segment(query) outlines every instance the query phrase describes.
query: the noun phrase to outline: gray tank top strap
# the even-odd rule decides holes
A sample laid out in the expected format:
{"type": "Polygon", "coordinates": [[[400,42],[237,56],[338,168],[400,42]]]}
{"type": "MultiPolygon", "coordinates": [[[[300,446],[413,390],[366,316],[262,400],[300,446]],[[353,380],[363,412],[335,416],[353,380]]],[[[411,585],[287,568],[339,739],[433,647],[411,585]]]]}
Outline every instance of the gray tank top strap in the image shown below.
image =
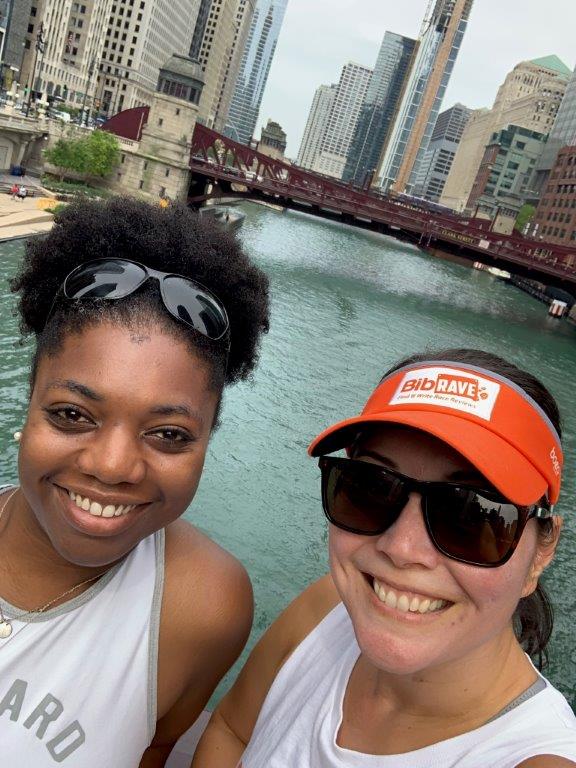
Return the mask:
{"type": "Polygon", "coordinates": [[[149,692],[148,703],[148,721],[151,740],[156,732],[157,714],[157,676],[159,641],[160,621],[164,586],[165,564],[165,529],[161,529],[154,534],[155,546],[155,563],[156,569],[155,584],[150,617],[150,631],[148,677],[148,688],[149,692]]]}
{"type": "Polygon", "coordinates": [[[489,723],[494,721],[511,711],[546,688],[546,681],[540,676],[533,684],[518,696],[495,715],[487,721],[489,723]]]}

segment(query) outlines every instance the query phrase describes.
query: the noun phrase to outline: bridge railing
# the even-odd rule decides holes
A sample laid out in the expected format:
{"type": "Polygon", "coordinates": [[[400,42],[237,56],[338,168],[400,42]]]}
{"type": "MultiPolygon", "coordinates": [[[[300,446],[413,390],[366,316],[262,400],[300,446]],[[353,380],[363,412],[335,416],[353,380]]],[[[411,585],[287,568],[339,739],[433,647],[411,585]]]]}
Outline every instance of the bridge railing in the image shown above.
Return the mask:
{"type": "Polygon", "coordinates": [[[267,156],[197,123],[193,138],[190,166],[206,175],[257,190],[276,199],[283,198],[325,210],[380,222],[393,229],[400,229],[415,236],[416,241],[424,245],[432,245],[434,241],[449,241],[475,250],[479,253],[488,252],[493,260],[500,258],[523,265],[532,264],[540,270],[572,275],[576,274],[576,249],[544,243],[517,235],[505,235],[487,230],[485,223],[447,212],[423,209],[402,200],[359,189],[343,182],[298,167],[267,156]]]}

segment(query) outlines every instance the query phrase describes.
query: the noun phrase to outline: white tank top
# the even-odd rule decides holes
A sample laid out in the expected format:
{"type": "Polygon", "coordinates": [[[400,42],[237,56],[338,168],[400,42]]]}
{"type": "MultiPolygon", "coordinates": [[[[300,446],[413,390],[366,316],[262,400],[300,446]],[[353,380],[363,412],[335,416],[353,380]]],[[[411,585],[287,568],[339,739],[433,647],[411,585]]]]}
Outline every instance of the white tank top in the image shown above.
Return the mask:
{"type": "MultiPolygon", "coordinates": [[[[14,619],[12,635],[0,641],[0,763],[11,768],[51,768],[59,764],[75,768],[137,768],[143,753],[150,743],[156,728],[156,681],[159,621],[164,575],[164,530],[144,540],[121,562],[79,596],[53,609],[37,615],[28,623],[14,619]]],[[[9,618],[23,612],[0,598],[3,613],[9,618]]]]}
{"type": "Polygon", "coordinates": [[[280,670],[266,698],[250,741],[240,763],[241,768],[453,768],[514,768],[523,760],[538,754],[552,754],[576,760],[576,719],[565,698],[542,677],[534,688],[540,691],[527,698],[522,696],[502,714],[478,729],[409,753],[381,756],[365,754],[340,747],[336,741],[342,718],[344,696],[349,678],[360,652],[349,616],[343,605],[339,604],[299,645],[280,670]]]}

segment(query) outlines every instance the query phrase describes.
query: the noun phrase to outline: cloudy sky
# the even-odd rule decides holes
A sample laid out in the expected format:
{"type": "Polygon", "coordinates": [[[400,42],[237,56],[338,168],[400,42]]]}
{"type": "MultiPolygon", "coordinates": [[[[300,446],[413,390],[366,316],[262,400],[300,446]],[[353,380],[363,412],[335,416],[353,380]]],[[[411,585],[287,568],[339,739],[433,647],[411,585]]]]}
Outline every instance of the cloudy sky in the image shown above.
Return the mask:
{"type": "MultiPolygon", "coordinates": [[[[260,124],[265,124],[269,117],[279,122],[288,134],[288,156],[296,156],[315,89],[322,83],[337,82],[342,66],[349,60],[373,67],[385,30],[416,38],[429,0],[288,0],[288,6],[260,113],[260,124]]],[[[475,0],[469,24],[443,105],[445,109],[459,101],[473,108],[491,106],[499,86],[507,74],[518,62],[555,53],[572,69],[576,64],[576,0],[475,0]]]]}

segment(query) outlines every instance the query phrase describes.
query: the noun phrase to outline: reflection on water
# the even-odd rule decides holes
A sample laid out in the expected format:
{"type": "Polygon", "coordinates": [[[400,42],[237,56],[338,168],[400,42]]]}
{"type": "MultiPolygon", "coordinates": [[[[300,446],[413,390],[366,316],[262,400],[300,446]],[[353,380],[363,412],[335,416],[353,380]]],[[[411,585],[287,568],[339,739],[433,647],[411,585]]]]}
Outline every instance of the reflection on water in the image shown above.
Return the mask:
{"type": "MultiPolygon", "coordinates": [[[[565,447],[568,457],[576,455],[572,381],[576,380],[576,328],[547,317],[544,306],[487,274],[421,254],[416,249],[384,237],[290,213],[281,213],[245,204],[246,219],[240,236],[247,248],[272,279],[272,328],[262,347],[261,363],[252,383],[238,385],[226,395],[222,426],[213,437],[200,490],[187,516],[245,562],[254,584],[257,609],[250,645],[290,599],[326,570],[326,528],[319,500],[319,469],[305,454],[308,441],[329,423],[358,410],[385,370],[399,358],[421,349],[442,346],[472,346],[500,354],[540,376],[558,399],[564,415],[565,447]]],[[[573,564],[576,555],[574,507],[576,485],[570,461],[559,507],[565,516],[565,530],[554,567],[545,580],[556,605],[556,627],[552,650],[551,679],[576,702],[576,643],[570,621],[576,607],[576,594],[573,564]]],[[[14,480],[16,451],[10,435],[22,421],[26,397],[26,349],[13,346],[17,336],[16,321],[10,314],[13,298],[0,291],[2,326],[0,348],[3,388],[0,403],[1,478],[14,480]]],[[[22,250],[21,243],[0,245],[0,277],[3,287],[22,250]]]]}

